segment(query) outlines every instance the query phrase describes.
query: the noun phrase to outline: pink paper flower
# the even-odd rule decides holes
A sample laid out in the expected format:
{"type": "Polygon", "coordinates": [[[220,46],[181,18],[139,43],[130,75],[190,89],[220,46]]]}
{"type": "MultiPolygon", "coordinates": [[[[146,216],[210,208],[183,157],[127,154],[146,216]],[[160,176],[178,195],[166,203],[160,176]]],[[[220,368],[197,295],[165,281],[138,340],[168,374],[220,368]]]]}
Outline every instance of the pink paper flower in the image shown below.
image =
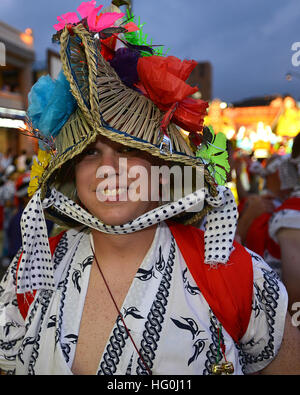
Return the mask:
{"type": "MultiPolygon", "coordinates": [[[[80,14],[82,18],[84,18],[88,17],[91,12],[95,9],[96,5],[96,0],[92,0],[88,2],[84,2],[79,5],[77,9],[78,13],[80,14]]],[[[102,5],[101,5],[97,8],[100,9],[104,6],[102,5]]]]}
{"type": "MultiPolygon", "coordinates": [[[[82,19],[86,18],[89,29],[94,32],[99,32],[104,29],[111,27],[113,27],[116,21],[121,18],[126,14],[114,12],[112,13],[106,13],[98,15],[98,12],[102,9],[103,5],[96,7],[96,0],[92,0],[90,1],[81,3],[77,9],[82,19]]],[[[70,12],[57,17],[59,23],[53,26],[58,31],[62,30],[66,24],[75,24],[80,22],[79,18],[75,12],[70,12]]],[[[130,22],[127,24],[130,31],[138,30],[137,26],[134,23],[130,22]]]]}
{"type": "Polygon", "coordinates": [[[99,32],[104,29],[111,27],[113,27],[116,21],[121,18],[126,14],[122,13],[109,13],[99,14],[101,15],[97,16],[98,10],[96,7],[90,14],[87,21],[90,30],[95,32],[99,32]]]}
{"type": "Polygon", "coordinates": [[[54,28],[58,31],[62,30],[65,26],[66,24],[71,23],[71,24],[78,23],[79,21],[79,19],[76,13],[74,12],[70,12],[68,13],[67,13],[57,17],[57,19],[59,22],[58,24],[54,25],[54,28]]]}

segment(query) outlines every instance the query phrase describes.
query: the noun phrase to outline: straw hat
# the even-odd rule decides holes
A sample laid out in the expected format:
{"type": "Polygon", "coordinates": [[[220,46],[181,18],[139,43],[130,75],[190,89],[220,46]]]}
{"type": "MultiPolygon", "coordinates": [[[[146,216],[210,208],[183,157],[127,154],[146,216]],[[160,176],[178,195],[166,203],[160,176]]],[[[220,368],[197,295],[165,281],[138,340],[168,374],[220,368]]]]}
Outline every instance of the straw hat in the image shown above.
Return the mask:
{"type": "MultiPolygon", "coordinates": [[[[72,200],[75,186],[72,180],[60,182],[60,170],[70,166],[76,157],[100,135],[118,143],[144,151],[155,157],[170,162],[204,169],[205,182],[212,196],[217,195],[217,180],[228,171],[225,139],[218,133],[219,142],[214,146],[213,142],[216,137],[211,129],[206,128],[203,134],[203,122],[208,105],[205,101],[191,97],[198,89],[188,85],[185,81],[196,65],[195,61],[186,60],[182,61],[172,56],[163,56],[161,51],[145,44],[141,26],[134,25],[131,15],[125,16],[114,5],[103,11],[100,6],[96,7],[96,0],[80,4],[78,8],[81,18],[75,13],[65,14],[58,18],[59,22],[55,27],[57,32],[52,39],[59,42],[62,71],[56,80],[43,76],[33,87],[29,95],[28,122],[28,130],[40,140],[41,151],[32,169],[39,169],[32,172],[31,191],[40,188],[42,200],[54,186],[72,200]],[[189,133],[189,140],[183,135],[182,129],[189,133]]],[[[206,203],[203,212],[187,216],[189,223],[196,221],[211,208],[206,203]]],[[[71,223],[60,216],[60,222],[71,223]]]]}

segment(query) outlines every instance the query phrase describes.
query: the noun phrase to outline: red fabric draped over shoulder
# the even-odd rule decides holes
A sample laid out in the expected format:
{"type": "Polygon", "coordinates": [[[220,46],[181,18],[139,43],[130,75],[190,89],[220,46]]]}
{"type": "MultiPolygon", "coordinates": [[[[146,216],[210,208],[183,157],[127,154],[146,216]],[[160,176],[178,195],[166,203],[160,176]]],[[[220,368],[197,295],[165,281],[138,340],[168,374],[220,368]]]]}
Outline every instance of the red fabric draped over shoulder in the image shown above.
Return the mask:
{"type": "Polygon", "coordinates": [[[211,268],[210,265],[204,263],[204,232],[192,226],[184,226],[170,221],[168,224],[171,231],[190,271],[201,292],[215,315],[223,326],[233,339],[237,342],[242,338],[246,331],[249,323],[252,306],[253,282],[253,273],[252,258],[245,248],[234,241],[234,249],[227,264],[220,264],[217,269],[211,268]]]}

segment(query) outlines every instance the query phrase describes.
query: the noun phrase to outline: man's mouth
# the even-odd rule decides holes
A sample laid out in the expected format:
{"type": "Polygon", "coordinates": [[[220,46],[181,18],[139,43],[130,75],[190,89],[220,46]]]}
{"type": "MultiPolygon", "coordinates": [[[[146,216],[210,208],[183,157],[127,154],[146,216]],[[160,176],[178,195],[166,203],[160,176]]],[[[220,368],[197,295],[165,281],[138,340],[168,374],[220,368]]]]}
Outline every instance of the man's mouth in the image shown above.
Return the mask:
{"type": "Polygon", "coordinates": [[[127,201],[128,199],[128,187],[119,186],[109,187],[106,186],[104,189],[100,188],[97,188],[96,193],[98,199],[103,202],[112,202],[127,201]]]}
{"type": "Polygon", "coordinates": [[[106,189],[101,191],[105,196],[110,197],[114,197],[122,194],[127,193],[127,188],[118,187],[120,188],[112,189],[106,189]]]}

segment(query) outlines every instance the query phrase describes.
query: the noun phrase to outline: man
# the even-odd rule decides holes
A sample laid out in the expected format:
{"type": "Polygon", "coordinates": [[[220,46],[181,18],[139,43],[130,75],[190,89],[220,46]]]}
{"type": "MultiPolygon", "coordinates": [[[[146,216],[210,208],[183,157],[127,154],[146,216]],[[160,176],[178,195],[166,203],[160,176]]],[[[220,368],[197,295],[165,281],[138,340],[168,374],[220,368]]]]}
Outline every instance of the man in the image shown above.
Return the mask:
{"type": "Polygon", "coordinates": [[[106,375],[241,374],[262,371],[279,373],[299,373],[299,355],[294,351],[300,341],[286,313],[287,299],[284,287],[260,257],[249,252],[233,241],[237,212],[231,192],[221,185],[217,186],[215,179],[222,180],[226,163],[224,156],[214,159],[208,146],[215,144],[213,131],[207,131],[205,140],[201,132],[207,103],[188,97],[196,90],[184,83],[196,62],[161,56],[137,40],[143,38],[142,32],[132,36],[137,27],[124,23],[125,31],[114,25],[123,15],[116,12],[97,15],[102,6],[95,8],[95,2],[81,3],[77,10],[83,19],[69,12],[56,26],[58,32],[55,36],[61,43],[63,71],[55,82],[44,76],[31,91],[29,112],[35,135],[42,140],[44,150],[34,168],[32,183],[37,189],[22,216],[23,248],[14,260],[2,284],[0,340],[0,366],[4,371],[17,374],[89,374],[106,375]],[[170,195],[175,197],[175,183],[185,177],[190,169],[203,175],[203,184],[163,204],[162,185],[170,185],[170,195]],[[44,212],[52,219],[69,229],[48,242],[44,212]],[[162,162],[170,169],[178,171],[179,176],[169,183],[163,172],[156,182],[152,175],[153,168],[162,162]],[[183,127],[199,140],[194,149],[187,143],[175,125],[183,127]],[[207,219],[206,234],[189,225],[204,215],[207,219]],[[116,37],[121,32],[126,34],[120,40],[127,48],[116,49],[116,37]],[[51,144],[55,136],[55,151],[51,144]],[[209,163],[210,173],[204,163],[209,163]],[[281,345],[283,333],[286,339],[281,345]]]}

